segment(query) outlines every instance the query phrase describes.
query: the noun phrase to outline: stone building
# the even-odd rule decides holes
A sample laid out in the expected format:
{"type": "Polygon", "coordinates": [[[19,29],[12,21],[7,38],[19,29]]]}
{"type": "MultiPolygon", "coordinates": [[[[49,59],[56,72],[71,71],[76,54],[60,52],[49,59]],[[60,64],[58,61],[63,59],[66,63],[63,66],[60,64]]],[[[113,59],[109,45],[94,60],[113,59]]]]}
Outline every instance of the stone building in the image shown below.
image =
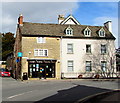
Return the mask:
{"type": "Polygon", "coordinates": [[[49,24],[37,23],[23,22],[23,17],[21,14],[18,20],[18,25],[16,33],[16,40],[14,48],[15,64],[16,69],[15,69],[17,77],[18,78],[22,78],[24,73],[26,72],[29,78],[37,78],[41,76],[45,78],[78,78],[79,75],[82,75],[84,77],[90,77],[94,74],[100,72],[104,74],[103,76],[109,75],[111,70],[115,71],[117,71],[112,69],[115,68],[115,42],[114,44],[115,38],[112,33],[112,22],[110,21],[104,23],[104,26],[96,26],[82,25],[71,15],[69,15],[66,19],[63,15],[59,15],[58,20],[58,24],[49,24]],[[22,57],[18,57],[18,52],[22,52],[22,57]]]}

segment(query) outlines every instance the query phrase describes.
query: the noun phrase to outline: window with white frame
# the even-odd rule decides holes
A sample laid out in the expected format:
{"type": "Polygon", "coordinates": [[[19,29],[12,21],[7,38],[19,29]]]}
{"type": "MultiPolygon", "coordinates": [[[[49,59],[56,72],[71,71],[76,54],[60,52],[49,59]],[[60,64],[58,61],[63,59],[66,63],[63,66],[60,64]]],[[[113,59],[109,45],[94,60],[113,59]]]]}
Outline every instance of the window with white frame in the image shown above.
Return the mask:
{"type": "Polygon", "coordinates": [[[101,37],[105,37],[105,30],[102,28],[101,28],[98,33],[99,33],[100,38],[101,37]]]}
{"type": "Polygon", "coordinates": [[[48,56],[48,50],[46,49],[34,49],[34,56],[48,56]]]}
{"type": "Polygon", "coordinates": [[[91,30],[87,27],[84,31],[84,35],[87,36],[91,36],[91,30]]]}
{"type": "Polygon", "coordinates": [[[104,72],[106,72],[107,68],[106,69],[107,63],[106,61],[101,61],[101,70],[104,72]]]}
{"type": "Polygon", "coordinates": [[[73,53],[73,44],[67,44],[67,53],[73,53]]]}
{"type": "Polygon", "coordinates": [[[68,68],[67,66],[68,72],[72,72],[74,68],[73,60],[68,60],[68,65],[67,63],[68,68]]]}
{"type": "Polygon", "coordinates": [[[66,35],[70,36],[73,35],[73,30],[70,26],[66,29],[65,33],[66,31],[66,35]]]}
{"type": "Polygon", "coordinates": [[[92,72],[91,62],[92,61],[86,61],[86,71],[90,72],[91,70],[92,72]]]}
{"type": "Polygon", "coordinates": [[[91,45],[90,44],[86,44],[86,53],[91,53],[91,45]]]}
{"type": "Polygon", "coordinates": [[[107,48],[106,45],[101,44],[101,54],[105,54],[107,52],[107,48]]]}
{"type": "Polygon", "coordinates": [[[45,37],[37,37],[37,43],[45,43],[46,41],[45,42],[45,37]]]}

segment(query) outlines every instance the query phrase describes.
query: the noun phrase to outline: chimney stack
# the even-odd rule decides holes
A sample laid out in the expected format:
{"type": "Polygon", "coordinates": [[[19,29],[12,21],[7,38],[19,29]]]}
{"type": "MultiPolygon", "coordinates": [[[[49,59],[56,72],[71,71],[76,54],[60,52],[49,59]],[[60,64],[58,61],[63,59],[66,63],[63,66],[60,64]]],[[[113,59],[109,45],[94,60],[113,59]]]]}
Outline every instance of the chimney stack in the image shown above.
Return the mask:
{"type": "Polygon", "coordinates": [[[64,16],[65,15],[59,15],[58,18],[58,24],[59,24],[65,19],[64,16]]]}
{"type": "Polygon", "coordinates": [[[18,24],[19,26],[23,26],[23,18],[22,14],[20,14],[18,20],[18,24]]]}
{"type": "Polygon", "coordinates": [[[104,23],[104,25],[112,34],[112,21],[106,21],[108,22],[104,23]]]}

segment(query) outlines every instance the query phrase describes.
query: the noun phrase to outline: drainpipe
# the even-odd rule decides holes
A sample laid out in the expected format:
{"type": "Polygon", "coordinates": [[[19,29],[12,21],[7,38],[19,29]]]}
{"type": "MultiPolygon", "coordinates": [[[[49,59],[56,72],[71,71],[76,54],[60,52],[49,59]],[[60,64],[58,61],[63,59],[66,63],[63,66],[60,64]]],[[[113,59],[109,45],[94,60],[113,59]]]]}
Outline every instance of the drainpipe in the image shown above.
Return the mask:
{"type": "Polygon", "coordinates": [[[60,42],[60,75],[62,78],[62,39],[63,37],[61,35],[60,42]]]}

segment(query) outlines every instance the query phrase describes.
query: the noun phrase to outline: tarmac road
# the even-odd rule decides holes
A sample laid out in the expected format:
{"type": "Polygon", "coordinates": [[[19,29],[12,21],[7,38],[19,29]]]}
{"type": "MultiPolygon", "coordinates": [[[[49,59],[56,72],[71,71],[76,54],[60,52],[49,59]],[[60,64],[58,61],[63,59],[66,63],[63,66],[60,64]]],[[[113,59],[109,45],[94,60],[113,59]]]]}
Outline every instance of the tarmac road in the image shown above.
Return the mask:
{"type": "Polygon", "coordinates": [[[53,103],[53,101],[59,103],[63,102],[68,103],[66,102],[73,103],[79,100],[89,96],[94,95],[98,93],[100,93],[110,91],[117,89],[119,89],[119,81],[117,80],[104,81],[98,80],[100,81],[87,80],[71,79],[73,80],[67,79],[69,80],[39,80],[21,81],[17,81],[11,78],[2,78],[2,100],[4,101],[3,103],[6,101],[12,101],[12,103],[16,103],[16,102],[20,101],[23,103],[25,100],[25,103],[29,102],[30,103],[43,103],[47,101],[50,103],[53,103]]]}

